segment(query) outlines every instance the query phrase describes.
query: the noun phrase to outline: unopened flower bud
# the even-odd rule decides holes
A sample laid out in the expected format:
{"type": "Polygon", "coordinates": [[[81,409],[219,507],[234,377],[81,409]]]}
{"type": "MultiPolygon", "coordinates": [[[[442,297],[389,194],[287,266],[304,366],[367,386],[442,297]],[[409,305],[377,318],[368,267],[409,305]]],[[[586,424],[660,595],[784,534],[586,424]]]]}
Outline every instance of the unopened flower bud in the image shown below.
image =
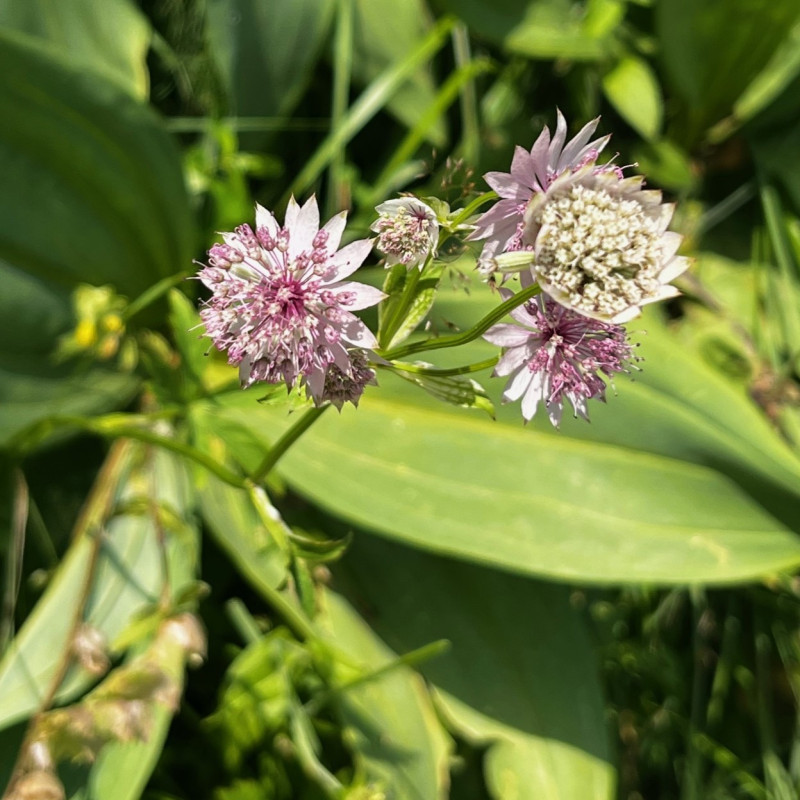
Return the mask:
{"type": "Polygon", "coordinates": [[[376,247],[386,256],[386,267],[400,263],[409,268],[417,266],[421,269],[430,254],[435,254],[439,232],[439,224],[434,210],[417,198],[407,197],[387,201],[376,207],[379,217],[370,228],[378,234],[376,247]]]}

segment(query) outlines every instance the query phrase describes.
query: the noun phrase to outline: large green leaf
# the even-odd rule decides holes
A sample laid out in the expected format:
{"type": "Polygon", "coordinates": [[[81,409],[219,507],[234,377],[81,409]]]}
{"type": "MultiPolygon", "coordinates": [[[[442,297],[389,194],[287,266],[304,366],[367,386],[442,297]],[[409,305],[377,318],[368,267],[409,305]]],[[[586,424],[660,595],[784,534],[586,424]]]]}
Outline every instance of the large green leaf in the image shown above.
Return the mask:
{"type": "Polygon", "coordinates": [[[355,545],[339,569],[346,573],[350,602],[368,607],[371,624],[390,646],[401,653],[442,637],[452,642],[448,652],[421,665],[422,673],[435,684],[446,719],[462,736],[488,748],[483,767],[487,783],[497,800],[515,800],[591,798],[598,800],[611,797],[614,783],[596,663],[588,636],[577,613],[569,605],[567,589],[416,552],[369,537],[357,536],[355,545]]]}
{"type": "Polygon", "coordinates": [[[331,21],[334,4],[333,0],[208,0],[209,25],[208,33],[232,106],[231,111],[238,116],[280,117],[290,114],[310,79],[331,21]]]}
{"type": "Polygon", "coordinates": [[[121,406],[130,400],[138,385],[138,378],[98,367],[78,372],[70,371],[63,365],[54,368],[45,356],[0,353],[0,448],[7,446],[10,439],[34,423],[56,415],[93,415],[121,406]]]}
{"type": "MultiPolygon", "coordinates": [[[[800,564],[797,511],[800,470],[797,459],[773,432],[741,387],[727,382],[692,353],[670,341],[669,333],[652,314],[646,321],[651,333],[641,338],[645,370],[634,383],[618,380],[619,397],[610,396],[608,406],[594,403],[592,423],[566,421],[560,434],[543,423],[523,429],[517,406],[500,408],[497,424],[427,400],[382,372],[380,390],[369,390],[359,408],[325,416],[286,454],[278,467],[297,490],[340,516],[380,533],[424,548],[525,573],[592,582],[646,581],[716,583],[747,579],[800,564]]],[[[239,413],[236,423],[249,430],[253,441],[274,440],[289,422],[279,409],[253,408],[246,419],[239,413]]],[[[475,292],[468,298],[448,300],[437,312],[452,322],[476,318],[487,306],[487,292],[475,292]]],[[[484,342],[448,358],[476,362],[492,351],[484,342]]],[[[495,393],[503,385],[492,380],[495,393]]]]}
{"type": "Polygon", "coordinates": [[[375,635],[344,598],[331,592],[325,592],[318,623],[337,649],[358,665],[358,672],[352,668],[342,670],[335,703],[346,727],[359,764],[370,780],[382,788],[388,798],[407,800],[435,800],[447,797],[449,740],[435,714],[423,681],[407,666],[397,665],[376,677],[368,677],[395,661],[396,657],[375,635]],[[347,688],[347,683],[365,679],[363,683],[347,688]]]}
{"type": "Polygon", "coordinates": [[[720,6],[713,0],[661,0],[656,6],[657,29],[663,62],[674,89],[686,104],[683,138],[690,143],[697,139],[707,127],[731,113],[737,100],[744,95],[746,99],[745,106],[754,102],[746,92],[754,80],[765,81],[761,76],[777,49],[783,44],[800,14],[800,6],[793,0],[730,0],[724,10],[736,24],[720,24],[720,6]]]}
{"type": "Polygon", "coordinates": [[[58,335],[64,333],[71,323],[70,294],[64,288],[17,269],[0,261],[0,283],[3,287],[0,297],[0,351],[43,357],[49,356],[58,335]]]}
{"type": "Polygon", "coordinates": [[[40,38],[77,65],[98,71],[115,80],[134,96],[145,99],[148,93],[148,78],[146,58],[151,32],[149,21],[131,0],[71,0],[67,3],[50,0],[0,0],[0,26],[6,26],[40,38]]]}
{"type": "Polygon", "coordinates": [[[183,183],[177,149],[157,118],[118,86],[72,64],[29,37],[0,30],[0,113],[4,121],[0,137],[0,165],[5,183],[15,189],[0,196],[0,259],[35,276],[69,287],[80,281],[97,284],[112,283],[122,294],[136,295],[161,278],[187,268],[193,253],[193,223],[183,183]]]}
{"type": "MultiPolygon", "coordinates": [[[[191,491],[183,464],[169,454],[125,442],[112,450],[107,467],[102,471],[73,542],[42,597],[0,662],[0,729],[35,712],[46,695],[70,646],[77,612],[81,619],[101,631],[112,646],[136,616],[156,605],[166,581],[171,596],[180,592],[195,575],[198,544],[195,531],[185,521],[191,491]],[[164,552],[159,545],[159,537],[164,536],[164,552]]],[[[70,668],[56,697],[62,701],[75,696],[93,680],[91,675],[75,663],[70,668]]]]}
{"type": "MultiPolygon", "coordinates": [[[[729,382],[662,321],[656,310],[651,309],[631,326],[631,339],[638,346],[637,355],[642,357],[641,371],[632,374],[632,381],[619,376],[606,406],[596,402],[591,409],[591,424],[566,418],[562,425],[563,433],[576,438],[594,440],[679,459],[713,468],[740,482],[747,492],[763,490],[773,498],[764,503],[779,515],[792,511],[800,480],[800,463],[740,384],[729,382]]],[[[441,327],[445,321],[465,328],[490,309],[495,301],[484,291],[473,291],[469,297],[452,293],[443,293],[431,324],[441,327]]],[[[483,345],[472,345],[472,352],[446,351],[443,362],[450,366],[460,360],[479,360],[494,351],[483,345]]],[[[520,419],[518,405],[498,408],[498,417],[507,423],[520,419]]],[[[532,427],[545,433],[554,433],[545,419],[537,419],[532,427]]],[[[491,392],[498,392],[502,385],[497,379],[485,383],[491,392]]]]}

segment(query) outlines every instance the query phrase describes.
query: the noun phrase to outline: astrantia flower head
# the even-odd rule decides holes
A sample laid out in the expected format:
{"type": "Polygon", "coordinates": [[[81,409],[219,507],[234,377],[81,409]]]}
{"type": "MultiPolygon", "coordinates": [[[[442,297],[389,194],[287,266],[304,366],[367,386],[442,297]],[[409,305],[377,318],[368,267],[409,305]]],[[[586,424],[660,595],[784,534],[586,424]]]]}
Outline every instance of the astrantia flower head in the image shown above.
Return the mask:
{"type": "Polygon", "coordinates": [[[626,178],[614,171],[600,171],[588,166],[561,175],[542,193],[533,196],[525,211],[522,239],[534,252],[530,276],[524,275],[523,285],[534,280],[552,297],[563,305],[589,317],[619,323],[638,317],[643,305],[680,294],[669,282],[687,270],[688,259],[675,255],[683,237],[667,230],[675,207],[661,202],[661,192],[642,189],[644,180],[641,176],[626,178]]]}
{"type": "Polygon", "coordinates": [[[559,176],[588,166],[599,171],[618,170],[614,165],[595,166],[596,160],[610,138],[606,136],[590,141],[600,119],[591,120],[573,139],[566,143],[567,124],[559,109],[555,135],[551,138],[549,127],[544,127],[530,151],[517,145],[509,173],[489,172],[484,177],[488,184],[499,195],[500,200],[476,221],[476,228],[468,239],[486,241],[479,260],[481,270],[488,273],[493,271],[492,260],[497,254],[525,249],[528,245],[523,239],[524,215],[529,202],[534,195],[544,193],[559,176]]]}
{"type": "Polygon", "coordinates": [[[200,313],[208,334],[218,349],[227,352],[229,364],[238,365],[241,383],[246,387],[257,381],[286,384],[290,389],[302,382],[316,402],[320,400],[328,370],[334,366],[345,375],[352,372],[351,348],[375,348],[377,339],[352,312],[377,304],[385,295],[371,286],[344,280],[358,268],[371,250],[372,240],[358,240],[338,250],[347,217],[344,212],[335,216],[320,230],[317,201],[313,196],[301,208],[292,198],[286,212],[285,223],[282,228],[271,213],[261,206],[256,207],[256,231],[244,224],[231,233],[223,233],[224,244],[214,245],[209,252],[209,263],[198,275],[213,294],[200,313]]]}
{"type": "MultiPolygon", "coordinates": [[[[560,422],[565,400],[569,401],[576,415],[588,420],[587,401],[593,398],[605,400],[606,383],[602,376],[610,377],[616,373],[628,372],[636,359],[623,327],[589,318],[569,310],[545,295],[540,295],[511,311],[511,316],[518,324],[498,324],[489,329],[484,336],[486,340],[505,349],[493,373],[497,376],[511,376],[502,395],[506,401],[521,400],[522,415],[527,422],[533,418],[541,402],[552,424],[557,427],[560,422]]],[[[504,300],[514,295],[508,289],[500,289],[504,300]]]]}
{"type": "Polygon", "coordinates": [[[379,217],[370,228],[378,234],[376,246],[386,257],[386,267],[400,263],[409,268],[417,266],[421,269],[430,253],[435,254],[439,231],[439,226],[435,212],[426,204],[412,196],[387,201],[376,207],[379,217]]]}

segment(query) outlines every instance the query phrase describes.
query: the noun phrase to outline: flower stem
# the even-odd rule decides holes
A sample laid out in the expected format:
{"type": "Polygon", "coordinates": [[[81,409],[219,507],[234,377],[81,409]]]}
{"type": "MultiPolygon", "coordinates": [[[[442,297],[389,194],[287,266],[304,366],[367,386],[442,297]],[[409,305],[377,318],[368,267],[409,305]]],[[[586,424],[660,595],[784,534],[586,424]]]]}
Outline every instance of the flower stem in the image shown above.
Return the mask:
{"type": "Polygon", "coordinates": [[[191,276],[191,272],[183,271],[174,275],[166,277],[151,286],[129,304],[122,314],[123,321],[127,322],[134,316],[159,299],[172,288],[191,276]]]}
{"type": "Polygon", "coordinates": [[[400,371],[432,377],[447,377],[478,372],[496,365],[499,357],[494,356],[483,361],[472,364],[459,367],[449,368],[442,368],[424,367],[417,364],[411,364],[403,362],[394,362],[389,365],[385,365],[378,363],[374,366],[392,371],[400,371]]]}
{"type": "Polygon", "coordinates": [[[449,227],[454,230],[472,216],[484,204],[492,200],[497,199],[497,195],[493,190],[482,194],[475,198],[456,215],[449,223],[449,227]]]}
{"type": "Polygon", "coordinates": [[[512,310],[541,292],[539,284],[532,284],[519,292],[498,306],[486,315],[473,327],[459,334],[428,339],[423,341],[406,344],[379,354],[382,358],[393,360],[417,353],[463,345],[479,337],[512,310]]]}
{"type": "Polygon", "coordinates": [[[407,273],[401,296],[382,328],[380,335],[387,345],[391,342],[414,301],[418,284],[423,271],[431,262],[433,256],[429,255],[422,269],[414,267],[407,273]]]}
{"type": "Polygon", "coordinates": [[[261,483],[288,449],[305,431],[309,429],[318,418],[323,414],[330,404],[320,407],[311,407],[289,428],[283,434],[270,449],[267,455],[255,471],[251,474],[250,479],[255,483],[261,483]]]}

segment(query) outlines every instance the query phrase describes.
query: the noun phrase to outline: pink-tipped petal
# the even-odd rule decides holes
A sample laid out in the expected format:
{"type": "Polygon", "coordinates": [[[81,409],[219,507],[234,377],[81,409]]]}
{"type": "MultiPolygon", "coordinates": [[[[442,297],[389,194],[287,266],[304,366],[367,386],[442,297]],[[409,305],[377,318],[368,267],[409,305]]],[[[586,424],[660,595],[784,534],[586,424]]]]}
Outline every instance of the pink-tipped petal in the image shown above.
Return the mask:
{"type": "Polygon", "coordinates": [[[338,249],[342,235],[346,226],[347,216],[347,211],[342,211],[335,215],[323,226],[322,230],[326,232],[328,236],[326,245],[329,252],[333,253],[338,249]]]}
{"type": "Polygon", "coordinates": [[[343,305],[350,311],[363,309],[376,305],[387,296],[384,292],[377,288],[372,286],[355,282],[344,282],[332,290],[342,301],[343,305]]]}

